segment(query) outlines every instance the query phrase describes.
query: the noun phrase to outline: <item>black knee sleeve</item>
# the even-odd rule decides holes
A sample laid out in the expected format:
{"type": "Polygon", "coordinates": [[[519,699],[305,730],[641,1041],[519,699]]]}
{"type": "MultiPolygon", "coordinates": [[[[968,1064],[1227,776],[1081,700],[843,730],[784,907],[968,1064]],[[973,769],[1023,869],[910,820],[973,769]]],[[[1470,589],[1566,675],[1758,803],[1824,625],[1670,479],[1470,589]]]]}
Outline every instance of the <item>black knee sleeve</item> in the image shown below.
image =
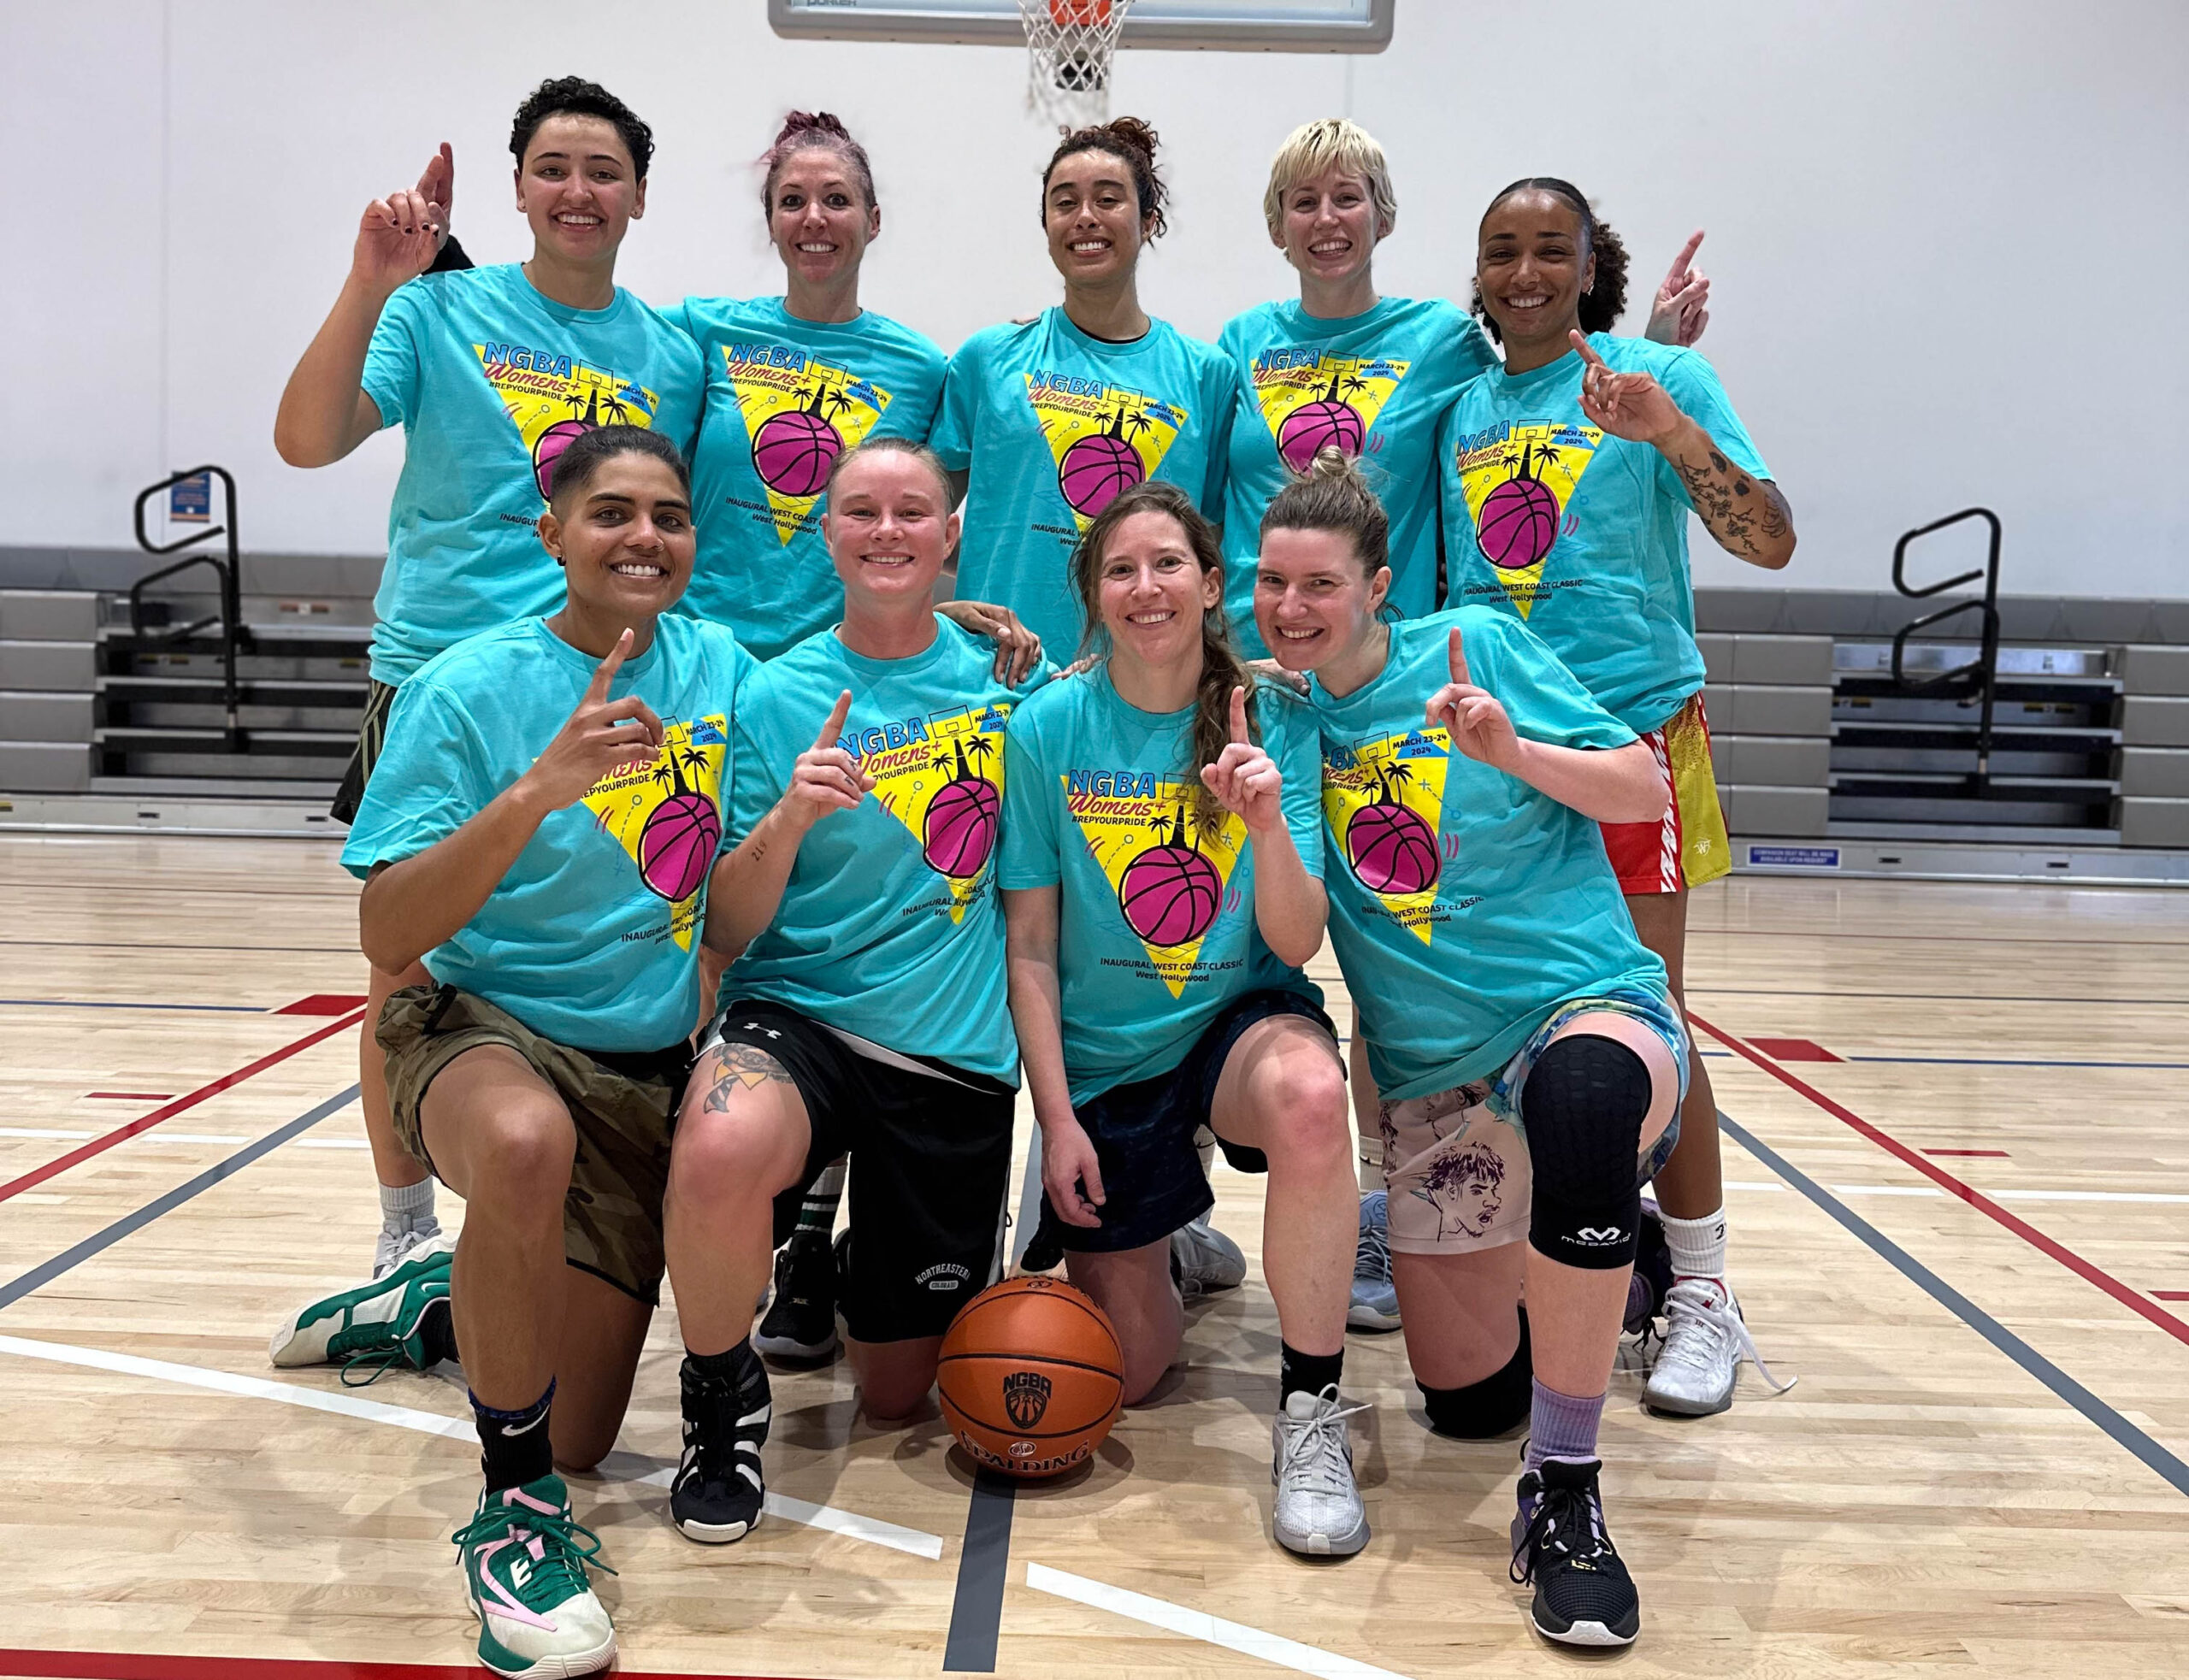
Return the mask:
{"type": "Polygon", "coordinates": [[[1534,1176],[1530,1242],[1539,1253],[1564,1264],[1587,1270],[1613,1270],[1630,1264],[1635,1257],[1640,1208],[1637,1167],[1641,1129],[1649,1107],[1653,1088],[1648,1069],[1637,1052],[1613,1039],[1578,1033],[1553,1042],[1531,1069],[1520,1092],[1521,1112],[1534,1176]]]}
{"type": "Polygon", "coordinates": [[[1531,1353],[1527,1317],[1524,1306],[1519,1311],[1519,1341],[1514,1354],[1501,1370],[1474,1383],[1454,1388],[1435,1388],[1418,1382],[1431,1429],[1441,1435],[1466,1440],[1487,1440],[1503,1435],[1529,1418],[1532,1397],[1531,1353]]]}

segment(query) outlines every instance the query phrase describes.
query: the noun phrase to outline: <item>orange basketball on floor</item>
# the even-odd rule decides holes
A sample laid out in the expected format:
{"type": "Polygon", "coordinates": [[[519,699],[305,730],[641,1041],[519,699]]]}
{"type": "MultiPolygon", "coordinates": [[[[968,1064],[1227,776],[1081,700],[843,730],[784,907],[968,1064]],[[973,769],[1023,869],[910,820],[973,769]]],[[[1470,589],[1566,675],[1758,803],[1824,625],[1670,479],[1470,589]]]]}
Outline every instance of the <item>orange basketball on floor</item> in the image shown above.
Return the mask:
{"type": "Polygon", "coordinates": [[[959,1444],[976,1463],[1017,1477],[1032,1479],[1057,1475],[1083,1463],[1108,1434],[1122,1408],[1122,1354],[1110,1320],[1090,1298],[1063,1281],[1036,1276],[1006,1279],[980,1294],[958,1315],[944,1337],[936,1381],[943,1414],[959,1444]]]}

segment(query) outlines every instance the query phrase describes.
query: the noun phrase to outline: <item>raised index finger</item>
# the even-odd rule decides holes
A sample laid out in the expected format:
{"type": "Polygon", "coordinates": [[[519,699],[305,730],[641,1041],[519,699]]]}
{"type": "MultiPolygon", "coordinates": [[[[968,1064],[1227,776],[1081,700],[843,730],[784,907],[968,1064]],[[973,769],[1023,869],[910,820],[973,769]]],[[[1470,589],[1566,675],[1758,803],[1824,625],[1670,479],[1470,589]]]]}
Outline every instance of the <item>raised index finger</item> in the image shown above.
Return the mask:
{"type": "Polygon", "coordinates": [[[814,750],[822,751],[836,746],[841,738],[853,699],[852,692],[847,689],[841,693],[827,722],[816,741],[814,750]]]}
{"type": "Polygon", "coordinates": [[[588,689],[587,699],[595,704],[606,700],[614,677],[627,657],[633,640],[633,633],[628,627],[621,634],[615,646],[597,668],[588,689]]]}
{"type": "Polygon", "coordinates": [[[1698,229],[1689,239],[1673,262],[1667,274],[1667,284],[1669,288],[1677,290],[1684,284],[1696,251],[1705,237],[1705,230],[1698,229]]]}
{"type": "Polygon", "coordinates": [[[1454,682],[1472,686],[1464,649],[1463,633],[1456,625],[1449,632],[1448,651],[1450,676],[1454,682]]]}
{"type": "Polygon", "coordinates": [[[1246,745],[1250,744],[1247,712],[1247,699],[1245,687],[1235,686],[1231,693],[1230,721],[1230,739],[1233,744],[1246,745]]]}
{"type": "Polygon", "coordinates": [[[1569,330],[1569,340],[1584,357],[1585,362],[1597,368],[1609,369],[1583,333],[1578,330],[1569,330]]]}

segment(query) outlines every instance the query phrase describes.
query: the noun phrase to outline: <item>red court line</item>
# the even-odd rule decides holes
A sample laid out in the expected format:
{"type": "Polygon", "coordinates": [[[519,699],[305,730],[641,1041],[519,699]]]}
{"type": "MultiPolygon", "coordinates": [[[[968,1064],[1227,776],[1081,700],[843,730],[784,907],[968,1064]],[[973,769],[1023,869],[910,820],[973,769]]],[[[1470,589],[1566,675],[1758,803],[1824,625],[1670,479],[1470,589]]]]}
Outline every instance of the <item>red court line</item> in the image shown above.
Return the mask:
{"type": "Polygon", "coordinates": [[[174,1093],[156,1093],[104,1091],[95,1091],[86,1093],[87,1099],[128,1100],[162,1101],[171,1099],[174,1093]]]}
{"type": "Polygon", "coordinates": [[[2189,1291],[2172,1290],[2155,1290],[2151,1292],[2155,1298],[2162,1300],[2189,1301],[2189,1291]]]}
{"type": "Polygon", "coordinates": [[[1994,1149],[1926,1148],[1921,1152],[1926,1155],[1936,1157],[2009,1158],[2009,1152],[1994,1149]]]}
{"type": "MultiPolygon", "coordinates": [[[[0,1677],[40,1677],[42,1680],[442,1680],[442,1677],[476,1677],[483,1671],[477,1666],[297,1659],[266,1659],[0,1649],[0,1677]]],[[[753,1680],[748,1677],[617,1670],[622,1680],[753,1680]]]]}
{"type": "Polygon", "coordinates": [[[2000,1205],[1826,1096],[1738,1039],[1689,1011],[1689,1020],[1717,1040],[1957,1198],[1974,1207],[2183,1343],[2189,1344],[2189,1323],[2155,1306],[2140,1294],[2009,1211],[2000,1205]]]}
{"type": "MultiPolygon", "coordinates": [[[[147,1115],[90,1141],[26,1175],[0,1186],[0,1202],[24,1192],[186,1111],[357,1023],[362,1019],[364,1011],[359,1010],[168,1103],[147,1115]]],[[[0,1673],[38,1672],[0,1668],[0,1673]]]]}

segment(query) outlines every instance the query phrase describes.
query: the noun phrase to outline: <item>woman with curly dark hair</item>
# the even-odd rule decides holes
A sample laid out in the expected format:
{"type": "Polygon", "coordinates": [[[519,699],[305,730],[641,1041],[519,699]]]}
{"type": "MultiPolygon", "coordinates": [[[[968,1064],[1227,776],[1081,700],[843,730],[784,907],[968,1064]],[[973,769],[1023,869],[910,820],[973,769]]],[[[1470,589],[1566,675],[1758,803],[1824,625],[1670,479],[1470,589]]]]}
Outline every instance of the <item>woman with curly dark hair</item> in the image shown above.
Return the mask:
{"type": "MultiPolygon", "coordinates": [[[[1664,961],[1675,998],[1682,996],[1687,891],[1728,873],[1731,852],[1712,769],[1686,545],[1690,510],[1726,551],[1766,569],[1784,568],[1796,545],[1791,512],[1709,364],[1694,351],[1608,335],[1625,305],[1627,253],[1576,186],[1542,176],[1517,181],[1496,197],[1480,224],[1474,304],[1506,357],[1463,391],[1445,421],[1441,452],[1451,604],[1484,604],[1521,616],[1607,710],[1650,745],[1672,799],[1661,820],[1602,825],[1606,846],[1641,940],[1664,961]]],[[[1669,1330],[1643,1399],[1654,1409],[1687,1416],[1715,1412],[1731,1405],[1739,1360],[1755,1354],[1724,1275],[1726,1235],[1714,1100],[1705,1070],[1691,1048],[1679,1147],[1655,1179],[1673,1278],[1664,1306],[1669,1330]]]]}

